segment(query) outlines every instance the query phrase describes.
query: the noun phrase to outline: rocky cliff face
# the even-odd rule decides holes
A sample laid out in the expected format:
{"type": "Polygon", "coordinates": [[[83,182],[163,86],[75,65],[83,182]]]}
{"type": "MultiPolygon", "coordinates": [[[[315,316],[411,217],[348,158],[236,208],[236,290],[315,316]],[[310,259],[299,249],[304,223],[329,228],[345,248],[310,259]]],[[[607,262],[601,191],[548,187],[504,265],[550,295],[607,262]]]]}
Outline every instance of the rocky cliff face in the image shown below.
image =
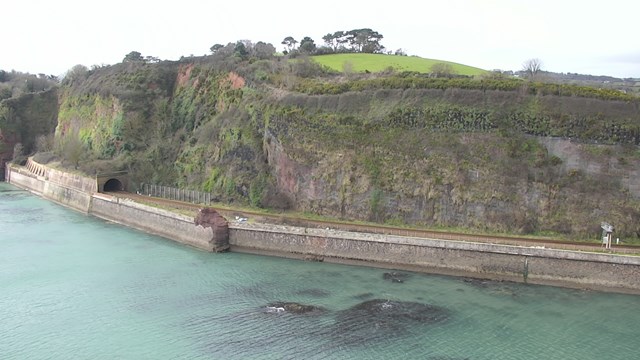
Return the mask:
{"type": "Polygon", "coordinates": [[[36,151],[36,140],[39,136],[52,134],[57,124],[58,104],[58,92],[56,87],[51,89],[35,93],[28,93],[15,98],[5,99],[0,102],[0,174],[4,174],[4,167],[5,163],[13,159],[13,152],[15,144],[21,143],[23,147],[23,153],[28,154],[36,151]]]}
{"type": "MultiPolygon", "coordinates": [[[[467,228],[522,233],[549,232],[597,237],[601,220],[615,222],[619,233],[634,237],[638,235],[639,199],[637,171],[640,165],[638,149],[633,145],[601,145],[594,141],[578,141],[566,138],[531,136],[515,131],[446,131],[423,128],[376,126],[376,118],[385,118],[380,109],[439,106],[443,98],[452,97],[445,91],[409,91],[365,92],[335,96],[307,97],[292,94],[279,100],[288,105],[294,104],[306,110],[304,114],[295,113],[271,120],[266,149],[279,189],[295,200],[294,204],[300,210],[326,214],[340,218],[467,228]],[[325,115],[346,112],[345,102],[360,104],[361,110],[351,108],[351,115],[362,119],[350,119],[355,129],[325,115]],[[319,113],[324,115],[317,121],[309,120],[319,113]]],[[[596,100],[569,99],[564,106],[576,111],[565,111],[564,116],[587,116],[586,107],[597,109],[596,100]]],[[[489,102],[508,103],[510,94],[489,94],[484,98],[473,91],[471,96],[479,105],[489,102]]],[[[610,107],[612,113],[624,111],[632,116],[634,112],[620,104],[604,103],[601,110],[610,107]]],[[[560,107],[557,98],[537,99],[538,104],[547,103],[546,110],[560,107]]],[[[525,107],[526,100],[516,97],[510,107],[525,107]]],[[[465,99],[459,90],[456,97],[465,99]]]]}
{"type": "MultiPolygon", "coordinates": [[[[338,148],[315,145],[285,147],[275,139],[268,138],[267,155],[279,190],[290,197],[298,210],[324,214],[340,218],[438,226],[461,227],[518,233],[553,232],[568,234],[597,234],[600,222],[605,220],[617,223],[619,232],[633,236],[637,231],[639,184],[637,174],[640,163],[637,158],[627,160],[622,158],[623,149],[613,146],[578,144],[566,139],[525,138],[519,139],[543,159],[514,158],[500,149],[503,140],[500,136],[476,134],[446,135],[443,144],[439,134],[424,134],[419,146],[411,146],[401,151],[338,148]],[[592,154],[601,151],[617,153],[618,157],[592,154]],[[306,154],[302,160],[290,154],[306,154]]],[[[406,134],[397,141],[410,137],[406,134]]]]}
{"type": "Polygon", "coordinates": [[[256,77],[279,77],[280,72],[258,62],[249,68],[229,69],[196,62],[179,64],[139,65],[97,71],[85,81],[62,91],[59,134],[75,128],[94,158],[89,164],[115,160],[130,171],[134,181],[174,185],[212,192],[218,200],[265,207],[284,208],[347,219],[406,224],[455,227],[522,233],[559,233],[579,237],[598,237],[601,220],[613,223],[621,236],[636,237],[640,236],[640,186],[638,179],[640,156],[633,129],[624,126],[638,119],[637,104],[570,97],[526,95],[518,92],[447,89],[373,89],[334,95],[308,95],[278,89],[256,77]],[[601,129],[605,136],[588,133],[591,128],[601,129]],[[595,143],[606,138],[610,145],[595,143]]]}

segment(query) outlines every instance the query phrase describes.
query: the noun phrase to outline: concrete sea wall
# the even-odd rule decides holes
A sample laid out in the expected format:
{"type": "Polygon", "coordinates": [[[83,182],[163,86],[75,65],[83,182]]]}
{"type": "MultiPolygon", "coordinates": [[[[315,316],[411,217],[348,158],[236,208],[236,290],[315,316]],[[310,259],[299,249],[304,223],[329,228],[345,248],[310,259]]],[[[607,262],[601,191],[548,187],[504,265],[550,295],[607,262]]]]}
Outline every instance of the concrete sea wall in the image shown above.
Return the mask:
{"type": "Polygon", "coordinates": [[[214,239],[214,228],[194,225],[194,218],[134,202],[105,194],[97,193],[96,180],[73,174],[65,173],[61,171],[28,163],[26,167],[10,165],[7,170],[7,181],[14,185],[26,189],[43,197],[63,205],[88,214],[163,237],[207,251],[216,251],[225,250],[214,239]]]}
{"type": "Polygon", "coordinates": [[[91,201],[91,195],[94,191],[94,180],[76,174],[72,174],[49,168],[35,163],[29,160],[25,167],[13,165],[8,165],[6,178],[8,182],[36,193],[48,199],[82,212],[89,212],[89,208],[91,201]]]}
{"type": "Polygon", "coordinates": [[[195,225],[193,217],[183,215],[137,203],[131,200],[114,197],[103,194],[93,194],[90,214],[108,220],[135,228],[156,235],[160,236],[207,251],[213,251],[211,241],[213,237],[213,229],[195,225]]]}
{"type": "MultiPolygon", "coordinates": [[[[520,247],[494,244],[465,242],[349,232],[336,230],[247,223],[228,224],[228,243],[233,251],[382,267],[451,275],[514,281],[539,284],[640,294],[640,257],[539,248],[520,247]]],[[[47,171],[36,167],[28,168],[11,165],[6,171],[6,180],[13,184],[70,207],[111,221],[129,226],[207,251],[220,251],[226,249],[216,237],[216,226],[196,226],[194,218],[101,193],[97,193],[91,184],[95,180],[74,175],[47,171]]]]}
{"type": "Polygon", "coordinates": [[[326,229],[316,229],[264,224],[233,223],[229,225],[229,240],[232,251],[266,254],[382,267],[411,270],[450,275],[475,277],[577,288],[583,288],[640,294],[640,257],[539,248],[531,248],[502,245],[357,233],[326,229]]]}

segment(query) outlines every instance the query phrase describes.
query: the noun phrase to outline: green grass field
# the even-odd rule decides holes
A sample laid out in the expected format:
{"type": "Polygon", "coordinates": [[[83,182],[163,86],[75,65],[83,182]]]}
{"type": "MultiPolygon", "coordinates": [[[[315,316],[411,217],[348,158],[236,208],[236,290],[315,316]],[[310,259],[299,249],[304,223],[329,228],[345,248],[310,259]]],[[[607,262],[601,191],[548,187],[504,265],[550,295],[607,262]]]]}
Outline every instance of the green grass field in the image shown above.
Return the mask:
{"type": "Polygon", "coordinates": [[[313,59],[320,64],[340,72],[344,71],[344,64],[349,62],[352,66],[352,70],[356,72],[365,72],[365,70],[372,72],[379,72],[391,67],[398,71],[414,71],[424,73],[430,73],[432,64],[441,63],[450,64],[457,75],[464,75],[471,76],[480,75],[486,72],[486,70],[461,64],[441,60],[421,58],[414,56],[402,56],[379,54],[352,53],[354,54],[338,54],[314,56],[313,59]]]}

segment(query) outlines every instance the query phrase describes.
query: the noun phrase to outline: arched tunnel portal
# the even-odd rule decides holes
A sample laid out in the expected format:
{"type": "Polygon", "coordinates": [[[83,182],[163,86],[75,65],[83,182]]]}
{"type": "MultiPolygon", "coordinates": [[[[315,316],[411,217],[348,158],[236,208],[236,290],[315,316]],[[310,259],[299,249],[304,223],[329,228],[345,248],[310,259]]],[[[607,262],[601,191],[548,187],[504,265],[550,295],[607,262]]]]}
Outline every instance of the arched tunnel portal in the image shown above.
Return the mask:
{"type": "Polygon", "coordinates": [[[123,191],[125,190],[124,186],[120,180],[113,178],[108,180],[107,180],[104,185],[103,190],[105,192],[119,191],[123,191]]]}
{"type": "Polygon", "coordinates": [[[129,191],[129,178],[127,172],[123,171],[116,172],[97,174],[96,177],[96,190],[99,192],[129,191]]]}

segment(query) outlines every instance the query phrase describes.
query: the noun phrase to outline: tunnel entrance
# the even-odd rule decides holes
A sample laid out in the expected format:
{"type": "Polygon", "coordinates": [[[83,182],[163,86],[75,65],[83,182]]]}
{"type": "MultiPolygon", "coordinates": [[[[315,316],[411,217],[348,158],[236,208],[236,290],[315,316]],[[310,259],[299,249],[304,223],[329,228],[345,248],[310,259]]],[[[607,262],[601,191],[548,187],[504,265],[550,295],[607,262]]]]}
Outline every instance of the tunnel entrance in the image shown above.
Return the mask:
{"type": "Polygon", "coordinates": [[[104,192],[120,191],[124,191],[125,190],[123,185],[121,181],[117,179],[109,179],[109,180],[105,182],[103,189],[104,192]]]}

